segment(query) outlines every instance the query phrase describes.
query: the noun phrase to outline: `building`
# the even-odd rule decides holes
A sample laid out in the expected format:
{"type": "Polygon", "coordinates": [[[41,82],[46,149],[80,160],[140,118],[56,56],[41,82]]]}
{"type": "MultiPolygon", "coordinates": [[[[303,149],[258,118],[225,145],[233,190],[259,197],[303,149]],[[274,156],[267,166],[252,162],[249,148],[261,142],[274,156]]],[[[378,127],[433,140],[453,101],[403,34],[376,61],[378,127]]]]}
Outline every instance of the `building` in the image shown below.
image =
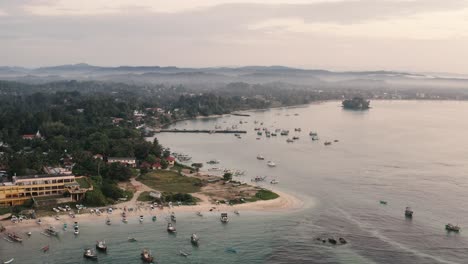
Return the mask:
{"type": "Polygon", "coordinates": [[[175,165],[175,159],[176,161],[175,157],[171,156],[170,156],[166,158],[166,160],[168,164],[169,167],[171,167],[175,165]]]}
{"type": "Polygon", "coordinates": [[[41,139],[42,139],[42,136],[39,130],[35,133],[37,134],[26,134],[22,135],[22,138],[26,140],[41,139]]]}
{"type": "Polygon", "coordinates": [[[119,163],[123,164],[127,166],[134,167],[136,167],[136,159],[131,157],[110,157],[107,159],[108,163],[119,163]]]}
{"type": "Polygon", "coordinates": [[[80,189],[74,175],[32,175],[30,176],[14,176],[12,182],[8,182],[0,183],[0,207],[20,205],[32,198],[37,198],[51,196],[63,198],[63,195],[67,190],[70,194],[69,200],[81,200],[88,189],[80,189]]]}

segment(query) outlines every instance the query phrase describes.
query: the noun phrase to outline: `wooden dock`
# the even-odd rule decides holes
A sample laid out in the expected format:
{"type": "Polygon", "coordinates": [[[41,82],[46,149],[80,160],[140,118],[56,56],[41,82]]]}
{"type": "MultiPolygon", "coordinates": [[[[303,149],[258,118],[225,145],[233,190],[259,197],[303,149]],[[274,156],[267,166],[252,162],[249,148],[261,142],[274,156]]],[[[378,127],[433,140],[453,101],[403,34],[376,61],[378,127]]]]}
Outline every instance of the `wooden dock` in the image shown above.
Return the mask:
{"type": "Polygon", "coordinates": [[[221,134],[245,134],[248,132],[244,130],[205,130],[187,129],[161,129],[154,132],[167,133],[207,133],[212,134],[216,133],[221,134]]]}

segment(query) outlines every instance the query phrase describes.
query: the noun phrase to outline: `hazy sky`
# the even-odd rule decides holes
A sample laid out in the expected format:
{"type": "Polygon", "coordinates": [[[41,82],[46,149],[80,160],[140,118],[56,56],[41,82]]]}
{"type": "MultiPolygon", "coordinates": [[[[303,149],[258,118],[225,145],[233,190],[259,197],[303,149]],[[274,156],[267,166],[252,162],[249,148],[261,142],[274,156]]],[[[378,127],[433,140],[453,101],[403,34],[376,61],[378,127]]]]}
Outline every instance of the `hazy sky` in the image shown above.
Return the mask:
{"type": "Polygon", "coordinates": [[[378,69],[468,73],[468,0],[223,0],[13,0],[0,0],[0,65],[39,66],[84,62],[96,65],[169,65],[195,67],[216,66],[265,65],[281,65],[308,68],[323,68],[335,70],[374,70],[378,69]]]}

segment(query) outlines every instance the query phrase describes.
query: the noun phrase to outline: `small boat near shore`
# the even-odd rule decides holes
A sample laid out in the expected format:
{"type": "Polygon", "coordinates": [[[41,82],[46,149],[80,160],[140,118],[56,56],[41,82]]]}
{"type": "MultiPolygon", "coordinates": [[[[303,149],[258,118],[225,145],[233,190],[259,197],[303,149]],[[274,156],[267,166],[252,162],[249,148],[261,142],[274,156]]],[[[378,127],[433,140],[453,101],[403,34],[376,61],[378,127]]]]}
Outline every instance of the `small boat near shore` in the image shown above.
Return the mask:
{"type": "Polygon", "coordinates": [[[221,213],[221,215],[220,219],[222,223],[227,223],[229,222],[228,215],[227,213],[221,213]]]}
{"type": "Polygon", "coordinates": [[[328,141],[327,141],[323,143],[325,144],[323,145],[328,146],[332,144],[332,142],[328,141]]]}
{"type": "Polygon", "coordinates": [[[11,258],[11,259],[2,263],[6,264],[13,263],[14,259],[15,258],[11,258]]]}
{"type": "Polygon", "coordinates": [[[174,212],[172,212],[170,216],[171,221],[176,222],[176,217],[174,212]]]}
{"type": "Polygon", "coordinates": [[[43,231],[45,232],[45,233],[51,236],[58,236],[59,233],[58,232],[53,226],[51,226],[43,231]]]}
{"type": "Polygon", "coordinates": [[[90,259],[93,260],[97,260],[98,257],[97,256],[96,252],[91,249],[87,248],[89,249],[85,249],[83,254],[84,258],[90,259]]]}
{"type": "Polygon", "coordinates": [[[192,244],[198,246],[199,244],[199,236],[198,238],[197,234],[193,233],[195,234],[192,234],[190,239],[192,244]]]}
{"type": "Polygon", "coordinates": [[[264,160],[265,159],[262,155],[258,154],[260,155],[257,155],[257,159],[260,160],[264,160]]]}
{"type": "Polygon", "coordinates": [[[123,217],[122,220],[123,223],[128,223],[128,221],[126,217],[123,217]]]}
{"type": "Polygon", "coordinates": [[[199,211],[197,211],[196,214],[198,216],[203,217],[203,214],[199,211]]]}
{"type": "Polygon", "coordinates": [[[175,226],[172,225],[172,223],[168,223],[167,227],[167,231],[170,233],[176,233],[176,229],[175,226]]]}
{"type": "Polygon", "coordinates": [[[106,221],[106,225],[111,225],[111,221],[109,217],[107,217],[106,221]]]}
{"type": "Polygon", "coordinates": [[[153,257],[151,253],[148,249],[143,249],[141,253],[141,260],[142,258],[143,262],[148,263],[152,263],[154,258],[153,257]]]}
{"type": "Polygon", "coordinates": [[[459,232],[461,228],[457,225],[453,225],[449,223],[447,225],[446,223],[445,229],[449,232],[459,232]]]}
{"type": "Polygon", "coordinates": [[[45,252],[44,253],[49,251],[49,245],[47,245],[43,247],[42,246],[41,251],[45,252]]]}
{"type": "Polygon", "coordinates": [[[107,251],[107,245],[105,241],[97,241],[96,245],[96,249],[100,251],[105,252],[107,251]]]}
{"type": "Polygon", "coordinates": [[[153,222],[156,222],[157,221],[157,217],[155,216],[153,216],[152,219],[153,222]]]}
{"type": "Polygon", "coordinates": [[[413,214],[413,210],[409,207],[406,207],[405,212],[405,217],[410,218],[412,218],[413,214]]]}
{"type": "Polygon", "coordinates": [[[139,220],[139,221],[141,224],[144,220],[144,216],[142,215],[140,215],[139,220]]]}
{"type": "Polygon", "coordinates": [[[272,161],[268,161],[267,164],[269,167],[276,167],[276,164],[272,161]]]}
{"type": "Polygon", "coordinates": [[[12,241],[21,243],[23,240],[20,236],[15,233],[7,233],[7,237],[12,241]]]}
{"type": "Polygon", "coordinates": [[[270,181],[270,184],[277,184],[280,182],[275,179],[274,179],[270,181]]]}
{"type": "Polygon", "coordinates": [[[128,241],[131,242],[136,242],[137,241],[136,238],[132,237],[128,237],[128,241]]]}

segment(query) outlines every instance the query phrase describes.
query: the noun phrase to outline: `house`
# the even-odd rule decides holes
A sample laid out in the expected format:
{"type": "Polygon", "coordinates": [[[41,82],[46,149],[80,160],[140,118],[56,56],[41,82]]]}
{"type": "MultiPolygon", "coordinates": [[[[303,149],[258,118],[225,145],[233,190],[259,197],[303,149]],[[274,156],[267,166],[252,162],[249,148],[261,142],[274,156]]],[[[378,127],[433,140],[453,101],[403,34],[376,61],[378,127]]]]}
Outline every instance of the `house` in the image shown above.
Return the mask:
{"type": "Polygon", "coordinates": [[[98,159],[103,160],[103,155],[101,154],[95,154],[97,155],[93,155],[94,160],[95,159],[98,159]]]}
{"type": "Polygon", "coordinates": [[[112,123],[115,125],[120,123],[125,120],[122,118],[112,118],[112,123]]]}
{"type": "Polygon", "coordinates": [[[172,167],[173,166],[175,165],[175,159],[176,161],[175,157],[171,156],[170,156],[166,158],[166,160],[168,164],[168,166],[172,167]]]}
{"type": "Polygon", "coordinates": [[[41,135],[39,130],[35,133],[37,134],[26,134],[22,135],[22,138],[26,140],[41,139],[42,139],[42,135],[41,135]]]}
{"type": "Polygon", "coordinates": [[[136,167],[136,159],[131,157],[109,157],[107,160],[108,163],[120,163],[127,166],[132,167],[136,167]]]}

